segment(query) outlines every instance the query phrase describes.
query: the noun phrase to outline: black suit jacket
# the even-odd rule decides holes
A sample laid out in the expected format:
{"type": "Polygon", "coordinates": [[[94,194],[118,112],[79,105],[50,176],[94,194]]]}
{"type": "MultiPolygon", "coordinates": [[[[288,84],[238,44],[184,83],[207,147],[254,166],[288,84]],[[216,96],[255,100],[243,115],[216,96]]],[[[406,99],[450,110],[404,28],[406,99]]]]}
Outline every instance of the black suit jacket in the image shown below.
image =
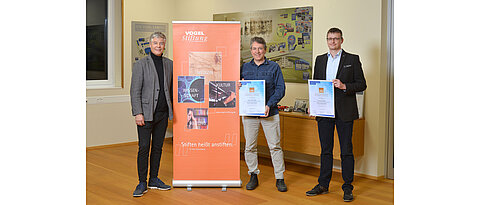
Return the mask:
{"type": "MultiPolygon", "coordinates": [[[[358,55],[347,53],[346,51],[342,50],[341,58],[339,63],[339,67],[337,73],[336,78],[346,85],[346,91],[336,88],[334,89],[336,116],[336,118],[345,121],[352,121],[359,118],[359,117],[356,99],[356,92],[364,91],[367,87],[361,63],[358,55]]],[[[327,53],[316,57],[314,69],[314,80],[326,80],[326,70],[328,58],[327,53]]],[[[316,117],[318,121],[320,118],[316,117]]]]}

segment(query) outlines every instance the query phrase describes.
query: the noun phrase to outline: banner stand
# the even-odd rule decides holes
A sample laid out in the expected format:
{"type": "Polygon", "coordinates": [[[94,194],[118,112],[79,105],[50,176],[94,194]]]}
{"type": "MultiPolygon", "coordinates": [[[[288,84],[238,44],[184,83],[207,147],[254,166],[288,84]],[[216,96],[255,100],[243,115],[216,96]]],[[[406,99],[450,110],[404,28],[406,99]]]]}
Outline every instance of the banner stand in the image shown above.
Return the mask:
{"type": "Polygon", "coordinates": [[[221,187],[224,192],[227,187],[241,187],[240,170],[240,124],[237,83],[240,77],[240,35],[241,31],[240,21],[172,21],[173,55],[173,127],[173,178],[172,183],[173,187],[187,187],[187,191],[194,187],[221,187]]]}

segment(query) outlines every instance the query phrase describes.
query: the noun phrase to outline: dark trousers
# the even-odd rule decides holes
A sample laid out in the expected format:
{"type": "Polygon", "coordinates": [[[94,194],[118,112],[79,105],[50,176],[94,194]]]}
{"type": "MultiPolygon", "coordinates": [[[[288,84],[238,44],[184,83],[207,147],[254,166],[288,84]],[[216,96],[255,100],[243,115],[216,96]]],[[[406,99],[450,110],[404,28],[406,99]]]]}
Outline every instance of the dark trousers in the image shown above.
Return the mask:
{"type": "Polygon", "coordinates": [[[150,178],[156,178],[158,175],[159,168],[162,151],[163,144],[165,137],[166,130],[168,123],[168,111],[166,112],[155,112],[153,117],[153,121],[146,121],[144,126],[137,126],[138,136],[139,141],[138,142],[139,150],[138,148],[137,163],[138,176],[140,182],[146,182],[147,176],[149,154],[150,152],[150,178]]]}
{"type": "Polygon", "coordinates": [[[321,118],[317,121],[318,127],[319,137],[321,145],[321,160],[320,175],[318,179],[318,183],[322,186],[328,189],[331,180],[332,174],[333,162],[334,130],[336,125],[338,135],[341,152],[341,159],[342,175],[344,182],[341,189],[345,190],[347,188],[353,190],[353,186],[350,184],[353,182],[354,172],[354,161],[352,139],[353,121],[344,122],[339,119],[327,118],[321,118]]]}

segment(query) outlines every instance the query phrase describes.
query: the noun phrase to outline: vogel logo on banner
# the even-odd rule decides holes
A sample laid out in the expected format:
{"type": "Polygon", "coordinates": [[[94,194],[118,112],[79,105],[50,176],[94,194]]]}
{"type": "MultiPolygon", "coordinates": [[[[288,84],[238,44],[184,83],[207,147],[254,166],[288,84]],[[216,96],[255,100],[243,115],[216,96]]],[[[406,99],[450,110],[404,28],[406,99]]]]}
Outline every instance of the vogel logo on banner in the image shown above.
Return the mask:
{"type": "Polygon", "coordinates": [[[182,38],[184,41],[195,42],[207,42],[207,38],[209,38],[202,32],[204,31],[185,31],[185,36],[184,34],[182,38]]]}

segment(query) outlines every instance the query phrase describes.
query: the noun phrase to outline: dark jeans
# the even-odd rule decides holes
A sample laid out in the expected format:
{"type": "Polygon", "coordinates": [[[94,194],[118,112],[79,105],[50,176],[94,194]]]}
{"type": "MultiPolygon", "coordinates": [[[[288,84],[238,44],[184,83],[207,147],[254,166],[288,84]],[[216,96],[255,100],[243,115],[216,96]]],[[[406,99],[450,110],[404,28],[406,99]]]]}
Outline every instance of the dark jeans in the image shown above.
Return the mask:
{"type": "Polygon", "coordinates": [[[320,175],[318,179],[318,183],[322,186],[328,189],[332,174],[333,162],[334,130],[336,125],[337,130],[341,152],[341,159],[342,175],[344,182],[341,189],[345,190],[347,188],[353,190],[353,186],[350,184],[353,182],[354,172],[354,161],[352,139],[353,121],[344,122],[339,119],[327,118],[320,118],[318,122],[317,120],[319,136],[322,151],[321,154],[321,162],[320,175]]]}
{"type": "Polygon", "coordinates": [[[153,117],[153,121],[146,121],[144,126],[137,126],[138,136],[139,141],[138,142],[139,150],[138,148],[137,163],[138,176],[140,182],[146,182],[147,178],[148,163],[149,155],[149,150],[151,154],[150,159],[150,178],[156,178],[158,175],[159,168],[162,151],[163,144],[168,123],[168,111],[166,112],[155,112],[153,117]],[[150,149],[150,142],[152,142],[151,150],[150,149]]]}

